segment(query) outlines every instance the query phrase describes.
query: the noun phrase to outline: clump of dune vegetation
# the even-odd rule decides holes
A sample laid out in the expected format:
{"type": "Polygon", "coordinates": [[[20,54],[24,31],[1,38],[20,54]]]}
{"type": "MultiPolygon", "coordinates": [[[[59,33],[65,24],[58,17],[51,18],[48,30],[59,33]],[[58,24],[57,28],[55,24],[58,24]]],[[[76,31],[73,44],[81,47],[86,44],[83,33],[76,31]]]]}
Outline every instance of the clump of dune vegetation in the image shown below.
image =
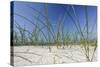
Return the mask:
{"type": "MultiPolygon", "coordinates": [[[[50,19],[49,14],[49,4],[44,4],[44,11],[40,11],[36,9],[35,8],[28,5],[25,6],[34,12],[32,13],[36,12],[36,14],[32,14],[32,17],[36,20],[29,20],[31,19],[27,17],[20,13],[15,12],[14,15],[18,16],[19,17],[25,21],[27,21],[32,27],[32,31],[28,30],[26,22],[23,26],[19,24],[17,20],[15,18],[14,21],[13,40],[14,38],[13,42],[14,46],[34,46],[34,48],[33,49],[38,46],[40,46],[42,48],[47,48],[47,46],[50,53],[54,52],[53,63],[55,64],[57,62],[56,57],[60,57],[61,59],[61,56],[59,56],[55,53],[58,52],[60,50],[72,49],[72,48],[77,46],[78,47],[81,49],[79,50],[83,52],[83,55],[86,59],[86,61],[93,61],[95,53],[96,53],[97,49],[97,31],[95,32],[93,31],[97,29],[96,23],[97,25],[97,17],[93,19],[95,20],[93,24],[93,26],[88,25],[91,24],[89,16],[88,6],[83,6],[84,18],[81,18],[82,19],[84,20],[84,23],[80,21],[80,18],[77,13],[76,10],[76,6],[74,5],[70,5],[69,8],[63,5],[59,5],[65,10],[65,12],[62,18],[60,15],[57,18],[55,26],[56,25],[55,27],[54,27],[50,19]],[[71,23],[71,24],[72,29],[71,32],[67,26],[69,25],[64,25],[67,23],[71,23]],[[69,18],[71,21],[72,22],[68,22],[69,18]],[[83,26],[80,24],[83,23],[83,26]],[[55,28],[56,26],[56,30],[54,30],[55,28]],[[52,48],[55,47],[57,48],[52,48]],[[72,14],[71,12],[72,10],[72,14]],[[94,35],[96,36],[93,36],[94,35]]],[[[70,57],[66,56],[66,58],[71,58],[73,60],[77,60],[70,57]]],[[[22,58],[31,62],[31,61],[22,57],[22,58]]],[[[73,54],[72,57],[74,56],[73,54]]],[[[29,54],[31,54],[30,52],[29,54]]],[[[71,52],[70,53],[71,55],[71,52]]]]}

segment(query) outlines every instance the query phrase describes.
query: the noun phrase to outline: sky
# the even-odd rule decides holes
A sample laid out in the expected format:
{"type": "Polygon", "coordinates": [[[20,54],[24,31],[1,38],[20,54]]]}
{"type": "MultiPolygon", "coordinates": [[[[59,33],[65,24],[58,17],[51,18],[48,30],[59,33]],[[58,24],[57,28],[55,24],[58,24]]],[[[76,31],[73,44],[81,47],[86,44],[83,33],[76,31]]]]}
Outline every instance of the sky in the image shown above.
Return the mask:
{"type": "MultiPolygon", "coordinates": [[[[82,30],[83,30],[84,26],[86,22],[85,8],[87,8],[88,24],[89,31],[93,30],[91,31],[95,34],[92,35],[95,37],[97,33],[96,29],[97,31],[96,23],[97,25],[97,7],[95,6],[84,5],[83,7],[83,5],[79,5],[65,4],[58,4],[46,3],[48,4],[44,3],[30,2],[28,2],[14,1],[13,4],[14,5],[10,4],[13,6],[13,12],[12,10],[14,17],[14,21],[13,19],[14,25],[15,25],[16,23],[20,25],[23,29],[25,27],[28,31],[32,32],[34,30],[35,26],[36,25],[31,24],[33,23],[37,25],[39,25],[37,26],[41,28],[39,29],[43,28],[42,30],[46,36],[47,34],[47,30],[46,26],[44,29],[43,27],[45,26],[41,23],[46,23],[46,18],[47,20],[46,16],[48,16],[49,19],[48,20],[52,26],[54,32],[57,32],[57,22],[58,22],[62,23],[60,25],[62,26],[63,24],[64,28],[64,33],[68,32],[72,33],[73,32],[78,32],[76,27],[73,21],[73,19],[76,23],[78,19],[79,20],[79,24],[82,30]],[[46,15],[45,9],[47,5],[47,11],[48,11],[47,13],[49,14],[46,15]],[[29,20],[24,19],[27,18],[29,20]],[[24,16],[25,18],[21,17],[24,16]],[[70,14],[71,16],[68,15],[70,14]]],[[[14,26],[14,30],[17,31],[16,26],[15,26],[14,26]]],[[[43,36],[42,33],[41,36],[43,36]]],[[[62,31],[61,29],[60,31],[62,31]]]]}

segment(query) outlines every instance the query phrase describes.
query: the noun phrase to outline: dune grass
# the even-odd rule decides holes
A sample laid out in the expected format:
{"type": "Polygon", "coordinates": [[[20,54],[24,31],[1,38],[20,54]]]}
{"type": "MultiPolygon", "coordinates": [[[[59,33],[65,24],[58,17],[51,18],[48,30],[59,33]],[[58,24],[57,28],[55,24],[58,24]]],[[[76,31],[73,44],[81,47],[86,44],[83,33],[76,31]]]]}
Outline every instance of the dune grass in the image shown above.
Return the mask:
{"type": "MultiPolygon", "coordinates": [[[[23,19],[24,20],[28,21],[30,23],[34,26],[33,31],[31,32],[27,30],[26,31],[26,27],[25,25],[23,29],[17,22],[14,21],[14,23],[16,23],[15,28],[18,28],[16,29],[20,32],[19,33],[16,31],[14,31],[14,40],[16,40],[16,42],[14,42],[17,46],[18,44],[21,45],[25,45],[30,44],[35,46],[38,45],[42,44],[42,47],[45,43],[47,47],[48,46],[50,52],[51,52],[51,48],[52,44],[57,47],[58,50],[59,46],[63,46],[63,50],[65,47],[66,46],[76,44],[80,46],[80,48],[81,46],[83,50],[86,58],[88,62],[89,61],[92,61],[95,53],[97,49],[97,39],[89,39],[89,37],[93,32],[91,31],[90,33],[89,29],[91,28],[92,31],[94,27],[95,24],[96,26],[96,22],[94,22],[94,25],[90,27],[89,26],[90,21],[89,23],[88,12],[87,8],[88,9],[85,5],[84,10],[85,14],[85,18],[82,18],[86,21],[85,22],[83,29],[80,24],[81,22],[79,21],[79,17],[78,17],[76,12],[74,6],[71,6],[70,9],[72,9],[74,17],[72,15],[70,12],[71,11],[68,11],[66,7],[63,8],[67,11],[65,13],[66,15],[64,15],[63,19],[60,17],[58,15],[57,19],[58,18],[57,22],[56,26],[57,24],[57,31],[54,31],[53,27],[50,21],[50,19],[48,13],[49,12],[48,9],[48,4],[45,4],[44,7],[44,14],[43,14],[34,8],[30,7],[31,6],[26,6],[28,7],[34,11],[36,11],[39,15],[40,16],[41,16],[46,19],[43,22],[40,18],[39,20],[39,17],[34,16],[34,18],[38,21],[36,22],[32,21],[28,18],[26,16],[22,15],[19,13],[14,13],[14,15],[16,15],[23,19]],[[65,32],[65,30],[64,32],[65,26],[63,22],[63,20],[64,19],[65,19],[66,16],[67,16],[72,20],[74,28],[76,28],[76,31],[73,31],[73,33],[69,31],[65,32]],[[95,47],[92,49],[93,53],[91,57],[90,55],[90,48],[91,46],[95,47]],[[44,31],[42,30],[46,29],[47,30],[47,34],[46,35],[44,31]],[[43,25],[42,29],[39,25],[39,23],[43,25]],[[28,35],[25,34],[27,33],[28,35]]],[[[66,23],[68,23],[67,21],[66,23]]]]}

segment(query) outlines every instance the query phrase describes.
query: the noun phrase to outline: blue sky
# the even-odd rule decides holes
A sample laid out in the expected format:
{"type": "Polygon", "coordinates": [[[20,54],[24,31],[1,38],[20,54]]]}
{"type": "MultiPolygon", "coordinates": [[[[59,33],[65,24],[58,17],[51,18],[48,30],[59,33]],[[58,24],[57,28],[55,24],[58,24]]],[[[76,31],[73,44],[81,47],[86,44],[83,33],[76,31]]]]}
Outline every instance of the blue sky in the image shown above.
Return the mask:
{"type": "MultiPolygon", "coordinates": [[[[70,17],[67,12],[69,12],[72,17],[73,17],[75,21],[77,21],[76,19],[80,20],[79,21],[79,23],[81,27],[82,30],[86,22],[85,10],[85,6],[87,8],[88,20],[89,24],[88,22],[89,28],[88,26],[90,32],[92,28],[93,25],[97,23],[96,21],[97,11],[97,7],[95,6],[88,6],[76,5],[60,4],[49,4],[51,3],[47,4],[48,14],[49,21],[50,23],[53,27],[54,32],[58,31],[57,30],[57,26],[58,18],[61,18],[59,19],[62,25],[63,23],[64,25],[64,32],[66,33],[67,31],[72,32],[76,32],[77,30],[74,24],[73,23],[72,19],[70,17]],[[76,15],[75,17],[74,13],[73,8],[75,9],[76,15]]],[[[39,3],[27,2],[15,1],[14,4],[13,9],[14,7],[14,22],[16,21],[23,29],[24,25],[28,31],[29,30],[30,32],[36,27],[33,25],[28,21],[17,15],[16,14],[22,15],[23,16],[27,18],[35,24],[39,24],[38,25],[41,29],[44,25],[42,23],[41,25],[40,19],[43,23],[47,22],[46,21],[46,18],[44,17],[45,15],[45,3],[39,3]],[[36,20],[37,16],[40,20],[36,20]]],[[[93,31],[92,32],[96,34],[94,35],[95,37],[97,33],[96,33],[97,31],[96,26],[95,26],[93,31]]],[[[46,34],[47,34],[47,31],[45,27],[42,31],[46,34]]]]}

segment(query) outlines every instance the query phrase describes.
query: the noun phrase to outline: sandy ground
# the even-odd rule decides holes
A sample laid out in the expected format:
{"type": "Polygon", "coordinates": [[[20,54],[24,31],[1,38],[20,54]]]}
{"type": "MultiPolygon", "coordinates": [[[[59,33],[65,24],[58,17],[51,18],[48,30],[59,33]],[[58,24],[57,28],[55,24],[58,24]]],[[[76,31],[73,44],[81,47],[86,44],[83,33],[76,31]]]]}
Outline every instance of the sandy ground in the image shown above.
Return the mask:
{"type": "MultiPolygon", "coordinates": [[[[72,46],[71,48],[66,46],[64,50],[63,48],[58,48],[58,50],[55,46],[51,46],[51,53],[49,50],[47,46],[41,47],[43,46],[15,46],[14,49],[14,64],[15,66],[32,65],[47,64],[56,64],[71,63],[82,62],[86,62],[86,58],[83,51],[81,47],[77,46],[72,46]]],[[[98,60],[97,59],[97,53],[95,53],[93,60],[94,61],[98,60]]],[[[92,51],[90,51],[90,57],[92,55],[92,51]]],[[[91,48],[92,50],[92,47],[91,48]]]]}

